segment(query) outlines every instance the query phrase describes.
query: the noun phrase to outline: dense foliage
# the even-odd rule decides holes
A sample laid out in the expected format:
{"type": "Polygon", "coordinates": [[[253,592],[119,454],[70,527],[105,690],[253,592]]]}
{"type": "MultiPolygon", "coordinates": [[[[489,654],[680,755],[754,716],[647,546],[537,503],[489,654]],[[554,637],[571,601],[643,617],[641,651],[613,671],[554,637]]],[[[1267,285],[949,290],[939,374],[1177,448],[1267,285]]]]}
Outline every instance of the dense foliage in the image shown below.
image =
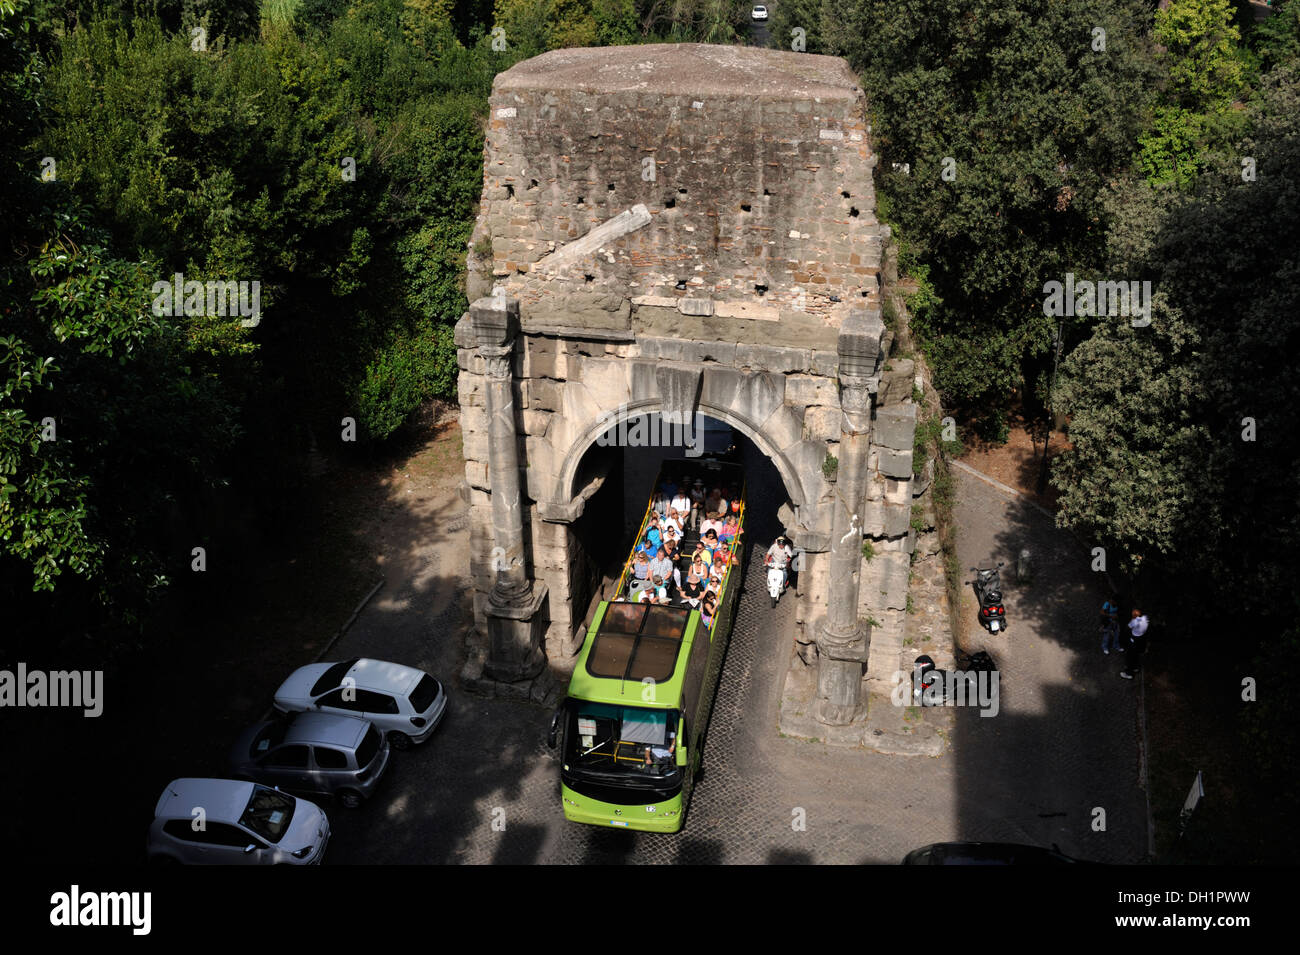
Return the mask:
{"type": "Polygon", "coordinates": [[[153,597],[191,569],[193,547],[219,550],[278,517],[294,500],[308,446],[344,454],[342,420],[353,418],[361,445],[392,436],[429,397],[454,397],[456,373],[451,327],[465,309],[464,261],[482,177],[482,124],[491,78],[514,60],[482,39],[464,44],[447,9],[417,0],[279,5],[262,21],[254,5],[139,2],[0,5],[4,62],[3,172],[13,236],[2,265],[4,324],[0,337],[0,588],[13,611],[38,613],[55,626],[135,633],[153,597]],[[252,316],[207,296],[160,300],[156,282],[170,288],[178,272],[184,282],[257,284],[259,312],[252,316]]]}
{"type": "Polygon", "coordinates": [[[1275,593],[1300,567],[1296,520],[1295,383],[1283,365],[1295,344],[1296,182],[1294,72],[1300,65],[1300,2],[1280,2],[1266,21],[1242,20],[1226,0],[1175,0],[1162,9],[1127,0],[1088,5],[1037,0],[966,0],[958,4],[889,0],[794,0],[779,7],[771,43],[789,49],[791,29],[802,27],[808,51],[844,55],[860,72],[872,115],[881,213],[901,240],[900,266],[918,289],[910,301],[914,330],[949,406],[990,438],[1005,434],[1004,414],[1013,402],[1040,414],[1049,400],[1068,421],[1074,452],[1060,459],[1053,479],[1061,492],[1061,522],[1092,536],[1114,556],[1113,566],[1155,580],[1188,573],[1206,576],[1216,597],[1242,596],[1249,608],[1294,621],[1295,606],[1275,593]],[[1045,307],[1047,283],[1075,280],[1151,282],[1153,311],[1148,326],[1080,307],[1058,316],[1045,307]],[[1059,334],[1066,353],[1056,394],[1047,393],[1053,343],[1059,334]]]}
{"type": "Polygon", "coordinates": [[[1113,544],[1131,568],[1154,558],[1163,572],[1204,576],[1206,593],[1262,618],[1294,619],[1300,608],[1292,583],[1300,566],[1300,492],[1300,383],[1290,368],[1300,337],[1300,74],[1290,67],[1273,70],[1264,79],[1258,98],[1245,110],[1246,136],[1232,154],[1208,157],[1189,194],[1132,183],[1118,195],[1112,250],[1117,267],[1150,272],[1158,290],[1150,327],[1134,328],[1127,322],[1102,322],[1065,362],[1060,399],[1070,410],[1074,453],[1061,460],[1054,480],[1063,491],[1061,520],[1094,531],[1102,543],[1113,544]],[[1254,178],[1245,178],[1242,157],[1254,161],[1254,178]]]}
{"type": "Polygon", "coordinates": [[[876,170],[887,213],[908,245],[906,266],[922,281],[926,299],[915,308],[915,326],[942,392],[957,412],[984,413],[1003,405],[1013,392],[1034,384],[1055,325],[1042,310],[1044,282],[1097,269],[1104,251],[1100,190],[1128,163],[1139,135],[1155,72],[1141,6],[1128,0],[1108,0],[1100,6],[1015,0],[976,0],[960,4],[887,0],[826,0],[815,34],[825,52],[843,55],[858,69],[873,112],[873,141],[883,160],[876,170]]]}
{"type": "Polygon", "coordinates": [[[465,309],[465,258],[482,182],[483,119],[493,76],[522,58],[561,46],[669,40],[734,41],[748,11],[719,0],[189,0],[8,0],[0,4],[4,87],[3,172],[15,237],[3,261],[5,327],[0,332],[0,591],[13,607],[42,614],[56,627],[136,634],[153,597],[189,576],[195,547],[234,553],[293,508],[309,448],[336,455],[395,436],[429,398],[454,398],[457,376],[452,326],[465,309]]]}

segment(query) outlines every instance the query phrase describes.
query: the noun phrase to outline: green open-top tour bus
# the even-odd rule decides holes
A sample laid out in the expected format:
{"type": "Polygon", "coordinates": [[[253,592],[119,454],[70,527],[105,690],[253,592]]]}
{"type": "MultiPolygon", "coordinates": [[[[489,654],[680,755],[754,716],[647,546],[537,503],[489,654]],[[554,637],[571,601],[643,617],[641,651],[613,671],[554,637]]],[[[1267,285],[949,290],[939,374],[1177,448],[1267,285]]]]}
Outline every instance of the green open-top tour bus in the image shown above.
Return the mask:
{"type": "MultiPolygon", "coordinates": [[[[566,697],[554,716],[549,742],[560,745],[563,810],[567,819],[594,825],[665,832],[681,830],[695,778],[700,771],[701,751],[744,574],[742,533],[724,547],[727,559],[711,624],[706,625],[700,611],[678,600],[671,605],[633,602],[626,596],[632,578],[630,558],[613,600],[599,603],[576,663],[566,697]]],[[[744,530],[744,473],[738,465],[699,459],[665,461],[655,485],[656,492],[667,478],[701,479],[708,485],[736,488],[739,507],[732,509],[744,530]]],[[[699,533],[686,529],[678,569],[685,574],[699,533]]],[[[653,506],[653,493],[636,540],[644,540],[653,506]]]]}

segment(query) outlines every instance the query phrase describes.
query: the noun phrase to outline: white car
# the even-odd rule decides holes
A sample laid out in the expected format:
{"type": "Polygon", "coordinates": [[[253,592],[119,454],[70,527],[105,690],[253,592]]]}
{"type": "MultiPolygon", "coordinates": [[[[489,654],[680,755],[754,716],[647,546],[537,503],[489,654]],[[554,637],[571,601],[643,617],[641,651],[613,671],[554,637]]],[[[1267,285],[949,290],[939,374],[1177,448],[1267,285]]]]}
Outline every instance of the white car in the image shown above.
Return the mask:
{"type": "Polygon", "coordinates": [[[313,710],[364,718],[384,732],[393,747],[400,750],[425,741],[430,737],[445,713],[446,695],[439,681],[421,670],[395,663],[357,657],[343,662],[313,664],[299,668],[284,681],[274,695],[274,708],[283,714],[313,710]]]}
{"type": "Polygon", "coordinates": [[[767,8],[763,5],[755,5],[752,9],[751,16],[754,21],[766,21],[768,18],[768,13],[767,8]]]}
{"type": "Polygon", "coordinates": [[[222,779],[182,778],[171,781],[160,796],[148,837],[147,853],[150,863],[265,865],[280,864],[306,865],[320,863],[331,832],[326,814],[313,803],[252,782],[222,779]]]}

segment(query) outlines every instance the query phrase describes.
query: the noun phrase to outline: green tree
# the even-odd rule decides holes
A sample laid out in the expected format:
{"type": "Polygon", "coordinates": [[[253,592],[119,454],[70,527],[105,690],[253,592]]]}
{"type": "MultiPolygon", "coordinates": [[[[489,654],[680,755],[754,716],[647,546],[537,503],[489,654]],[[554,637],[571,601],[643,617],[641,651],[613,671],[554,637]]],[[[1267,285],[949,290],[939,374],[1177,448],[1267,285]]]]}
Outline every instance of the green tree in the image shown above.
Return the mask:
{"type": "Polygon", "coordinates": [[[804,48],[801,52],[820,54],[825,52],[821,34],[821,26],[823,15],[823,0],[784,0],[770,9],[770,46],[775,49],[791,50],[796,28],[803,31],[804,48]]]}
{"type": "Polygon", "coordinates": [[[634,0],[592,0],[592,13],[595,29],[595,43],[599,45],[624,45],[636,43],[639,39],[638,20],[634,0]]]}
{"type": "Polygon", "coordinates": [[[1260,70],[1266,72],[1278,65],[1300,59],[1300,3],[1295,0],[1277,0],[1272,5],[1272,14],[1262,22],[1255,24],[1245,39],[1253,51],[1258,55],[1260,70]]]}
{"type": "Polygon", "coordinates": [[[504,37],[513,54],[522,59],[537,55],[557,46],[554,19],[555,13],[554,0],[496,0],[494,11],[494,26],[504,30],[504,37]]]}
{"type": "Polygon", "coordinates": [[[1300,199],[1292,185],[1300,174],[1300,72],[1284,66],[1265,77],[1259,99],[1245,112],[1250,132],[1233,152],[1254,158],[1263,174],[1251,179],[1231,157],[1201,172],[1188,198],[1136,184],[1121,188],[1114,197],[1125,208],[1110,230],[1113,259],[1124,267],[1146,269],[1157,289],[1151,325],[1141,329],[1119,321],[1104,322],[1063,364],[1059,401],[1070,417],[1072,452],[1058,459],[1052,480],[1062,492],[1060,522],[1093,534],[1150,575],[1193,574],[1208,600],[1230,600],[1236,610],[1287,626],[1300,610],[1291,582],[1300,570],[1300,450],[1293,438],[1300,429],[1300,385],[1289,366],[1300,335],[1300,199]]]}
{"type": "Polygon", "coordinates": [[[876,184],[916,261],[927,265],[931,306],[912,323],[946,400],[957,410],[973,413],[1004,404],[1014,389],[1025,390],[1047,364],[1054,323],[1042,313],[1044,283],[1097,269],[1103,257],[1101,189],[1127,167],[1146,112],[1154,72],[1140,4],[1113,0],[1099,7],[1073,3],[1028,5],[1021,0],[974,0],[959,5],[895,0],[826,0],[818,30],[826,52],[845,55],[859,73],[872,113],[873,144],[881,157],[876,184]],[[1104,47],[1094,30],[1105,23],[1104,47]]]}
{"type": "Polygon", "coordinates": [[[1232,22],[1232,11],[1227,0],[1173,0],[1168,6],[1156,12],[1153,36],[1163,49],[1161,60],[1168,70],[1170,99],[1186,108],[1199,111],[1227,108],[1244,85],[1244,66],[1238,45],[1241,33],[1232,22]]]}
{"type": "Polygon", "coordinates": [[[1239,46],[1239,32],[1227,0],[1176,0],[1156,13],[1153,35],[1162,48],[1158,60],[1167,77],[1161,101],[1156,107],[1150,130],[1141,138],[1140,163],[1143,173],[1151,183],[1174,183],[1184,188],[1190,185],[1208,150],[1224,145],[1240,134],[1240,124],[1231,112],[1232,104],[1244,89],[1247,75],[1247,58],[1239,46]]]}

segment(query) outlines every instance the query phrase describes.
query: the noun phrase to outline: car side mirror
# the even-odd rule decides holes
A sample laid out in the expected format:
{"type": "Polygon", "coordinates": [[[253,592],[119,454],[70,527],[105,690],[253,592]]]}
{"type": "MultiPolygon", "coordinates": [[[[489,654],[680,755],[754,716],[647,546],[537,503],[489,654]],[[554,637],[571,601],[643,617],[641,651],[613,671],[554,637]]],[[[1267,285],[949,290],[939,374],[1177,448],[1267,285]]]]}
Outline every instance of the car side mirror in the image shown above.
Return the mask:
{"type": "Polygon", "coordinates": [[[556,748],[562,712],[562,708],[557,708],[553,715],[547,738],[547,742],[548,748],[552,749],[556,748]]]}

